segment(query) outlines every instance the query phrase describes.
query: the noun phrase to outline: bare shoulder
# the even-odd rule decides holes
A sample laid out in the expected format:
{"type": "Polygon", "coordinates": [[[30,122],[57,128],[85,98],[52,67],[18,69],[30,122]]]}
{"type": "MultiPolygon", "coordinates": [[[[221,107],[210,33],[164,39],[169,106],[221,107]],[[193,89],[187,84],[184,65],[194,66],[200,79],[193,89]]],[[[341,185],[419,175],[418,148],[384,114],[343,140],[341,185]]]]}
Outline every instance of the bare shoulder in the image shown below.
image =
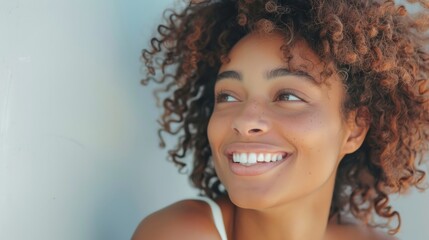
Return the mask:
{"type": "Polygon", "coordinates": [[[195,200],[183,200],[166,207],[148,216],[139,224],[133,235],[132,240],[159,239],[165,240],[174,239],[187,239],[191,240],[196,239],[205,239],[210,240],[219,239],[219,236],[213,222],[209,206],[203,202],[195,200]]]}
{"type": "Polygon", "coordinates": [[[399,239],[382,231],[378,229],[359,223],[351,222],[339,224],[335,223],[330,223],[328,227],[329,235],[329,240],[341,240],[345,239],[356,240],[363,240],[361,239],[370,240],[397,240],[399,239]]]}

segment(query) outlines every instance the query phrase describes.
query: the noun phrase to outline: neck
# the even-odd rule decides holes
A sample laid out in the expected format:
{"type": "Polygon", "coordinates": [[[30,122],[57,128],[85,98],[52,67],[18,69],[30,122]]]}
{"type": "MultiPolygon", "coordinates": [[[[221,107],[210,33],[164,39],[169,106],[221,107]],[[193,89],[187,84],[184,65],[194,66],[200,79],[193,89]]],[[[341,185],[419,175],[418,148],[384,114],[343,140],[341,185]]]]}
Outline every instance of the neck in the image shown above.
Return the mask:
{"type": "Polygon", "coordinates": [[[265,209],[245,209],[237,207],[235,212],[234,229],[234,239],[240,240],[244,239],[249,240],[257,239],[284,240],[300,240],[304,239],[321,240],[325,238],[329,217],[329,212],[333,190],[333,178],[319,189],[304,198],[297,199],[289,202],[265,209]]]}

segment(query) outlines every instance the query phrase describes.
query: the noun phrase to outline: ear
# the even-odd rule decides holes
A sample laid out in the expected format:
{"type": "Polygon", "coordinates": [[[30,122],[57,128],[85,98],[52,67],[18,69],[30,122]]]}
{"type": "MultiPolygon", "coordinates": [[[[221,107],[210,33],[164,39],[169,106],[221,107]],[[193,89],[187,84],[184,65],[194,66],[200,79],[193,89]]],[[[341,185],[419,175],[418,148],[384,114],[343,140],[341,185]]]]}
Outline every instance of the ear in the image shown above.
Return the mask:
{"type": "Polygon", "coordinates": [[[370,121],[369,112],[367,107],[362,107],[352,111],[348,114],[347,119],[348,134],[346,137],[345,142],[343,146],[343,154],[347,154],[355,152],[362,144],[366,136],[369,129],[370,121]]]}

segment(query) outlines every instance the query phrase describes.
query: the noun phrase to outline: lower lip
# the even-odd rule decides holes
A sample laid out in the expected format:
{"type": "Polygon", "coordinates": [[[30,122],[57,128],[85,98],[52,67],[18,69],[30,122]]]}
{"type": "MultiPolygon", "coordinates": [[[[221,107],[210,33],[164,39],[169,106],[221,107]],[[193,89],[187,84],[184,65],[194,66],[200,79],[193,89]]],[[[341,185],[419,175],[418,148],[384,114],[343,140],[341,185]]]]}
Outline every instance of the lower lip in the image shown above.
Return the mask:
{"type": "Polygon", "coordinates": [[[271,162],[263,162],[259,163],[259,162],[250,166],[246,166],[239,163],[236,163],[231,160],[229,160],[229,166],[231,170],[235,175],[244,176],[255,176],[263,174],[280,165],[284,163],[289,162],[289,160],[288,160],[290,156],[288,155],[287,157],[279,161],[271,162]]]}

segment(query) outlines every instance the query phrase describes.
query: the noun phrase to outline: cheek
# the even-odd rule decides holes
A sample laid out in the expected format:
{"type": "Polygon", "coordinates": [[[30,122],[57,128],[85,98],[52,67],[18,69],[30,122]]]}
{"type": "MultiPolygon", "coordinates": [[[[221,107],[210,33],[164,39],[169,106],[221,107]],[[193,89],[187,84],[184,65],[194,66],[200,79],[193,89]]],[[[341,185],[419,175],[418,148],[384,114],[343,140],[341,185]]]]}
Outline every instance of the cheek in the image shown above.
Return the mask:
{"type": "Polygon", "coordinates": [[[341,126],[340,116],[338,116],[323,112],[313,111],[295,116],[293,119],[288,119],[287,124],[283,124],[282,131],[284,136],[289,136],[289,139],[296,148],[298,154],[304,157],[310,168],[317,167],[322,163],[331,169],[332,165],[327,162],[335,164],[339,155],[339,147],[342,141],[341,126]]]}
{"type": "Polygon", "coordinates": [[[222,136],[225,136],[226,131],[225,124],[225,118],[220,117],[216,114],[212,114],[212,115],[209,120],[207,131],[208,138],[210,145],[213,154],[216,154],[218,148],[222,140],[222,136]]]}
{"type": "Polygon", "coordinates": [[[208,124],[207,131],[208,138],[212,154],[212,158],[216,174],[223,183],[225,178],[224,174],[227,170],[228,166],[226,161],[221,161],[222,157],[218,154],[221,154],[221,147],[225,140],[228,134],[228,129],[226,123],[227,119],[225,117],[221,117],[215,114],[213,114],[210,119],[208,124]]]}
{"type": "Polygon", "coordinates": [[[323,185],[335,176],[336,168],[339,162],[338,142],[338,124],[334,118],[327,117],[331,115],[314,110],[308,113],[299,115],[293,118],[289,118],[287,124],[283,124],[281,135],[286,140],[286,144],[290,144],[294,148],[295,156],[293,164],[293,171],[288,172],[288,174],[280,173],[277,177],[280,181],[277,187],[281,189],[284,182],[300,182],[295,186],[290,186],[292,192],[296,192],[296,194],[306,194],[323,185]]]}

